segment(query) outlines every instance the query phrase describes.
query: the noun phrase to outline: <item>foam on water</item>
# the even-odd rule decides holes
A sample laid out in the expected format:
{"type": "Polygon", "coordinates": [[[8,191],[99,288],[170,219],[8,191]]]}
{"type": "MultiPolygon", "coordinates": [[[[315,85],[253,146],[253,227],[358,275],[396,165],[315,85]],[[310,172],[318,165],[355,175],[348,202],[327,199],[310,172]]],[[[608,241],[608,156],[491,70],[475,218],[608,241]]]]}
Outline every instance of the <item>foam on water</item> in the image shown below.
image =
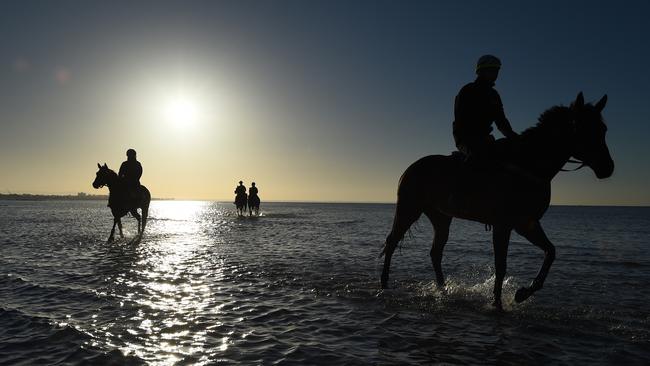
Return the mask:
{"type": "Polygon", "coordinates": [[[435,362],[473,364],[572,364],[647,363],[649,359],[650,313],[647,306],[650,259],[645,247],[650,237],[650,209],[553,207],[543,222],[552,241],[556,242],[558,255],[544,289],[523,304],[513,303],[515,289],[531,281],[542,263],[542,252],[515,235],[511,243],[504,292],[505,314],[492,309],[493,265],[490,236],[481,225],[455,220],[442,264],[448,279],[444,289],[437,289],[428,254],[432,233],[424,219],[393,258],[390,289],[380,290],[377,283],[382,261],[376,258],[392,221],[393,205],[299,204],[264,204],[262,217],[239,219],[231,203],[153,201],[146,237],[135,242],[135,219],[124,218],[126,238],[106,243],[112,220],[104,202],[3,202],[0,217],[0,363],[183,364],[233,363],[250,364],[418,364],[435,362]]]}

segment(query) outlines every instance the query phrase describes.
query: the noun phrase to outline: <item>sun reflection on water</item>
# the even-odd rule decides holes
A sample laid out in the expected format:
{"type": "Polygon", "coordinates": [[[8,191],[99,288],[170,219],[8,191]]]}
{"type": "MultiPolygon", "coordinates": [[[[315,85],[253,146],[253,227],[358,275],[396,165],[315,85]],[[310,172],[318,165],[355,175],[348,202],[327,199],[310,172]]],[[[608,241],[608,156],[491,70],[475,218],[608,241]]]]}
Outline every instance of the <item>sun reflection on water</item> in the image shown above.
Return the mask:
{"type": "Polygon", "coordinates": [[[151,224],[145,237],[138,249],[137,261],[126,281],[132,290],[124,297],[137,304],[138,312],[129,321],[133,327],[128,330],[129,337],[120,348],[124,354],[131,354],[141,358],[152,364],[168,365],[184,360],[191,360],[192,364],[206,364],[213,353],[226,350],[229,341],[228,337],[222,337],[219,347],[208,348],[208,333],[210,326],[205,324],[205,314],[219,312],[220,307],[216,306],[210,286],[204,281],[206,276],[220,276],[219,269],[207,261],[209,257],[206,253],[214,239],[201,234],[204,223],[202,218],[209,203],[188,201],[166,201],[155,203],[150,210],[151,224]]]}

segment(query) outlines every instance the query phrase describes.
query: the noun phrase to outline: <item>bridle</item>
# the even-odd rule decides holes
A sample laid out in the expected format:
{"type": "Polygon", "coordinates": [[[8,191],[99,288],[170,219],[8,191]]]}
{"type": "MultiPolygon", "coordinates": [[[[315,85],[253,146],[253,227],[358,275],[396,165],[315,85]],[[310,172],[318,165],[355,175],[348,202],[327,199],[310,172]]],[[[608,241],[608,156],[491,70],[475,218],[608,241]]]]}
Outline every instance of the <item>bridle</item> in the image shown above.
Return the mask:
{"type": "MultiPolygon", "coordinates": [[[[561,168],[560,171],[568,172],[575,171],[576,171],[586,166],[586,164],[583,160],[568,158],[567,163],[581,164],[575,168],[571,169],[567,169],[561,168]]],[[[571,123],[572,123],[573,129],[573,133],[576,134],[577,130],[575,116],[573,116],[571,123]]]]}

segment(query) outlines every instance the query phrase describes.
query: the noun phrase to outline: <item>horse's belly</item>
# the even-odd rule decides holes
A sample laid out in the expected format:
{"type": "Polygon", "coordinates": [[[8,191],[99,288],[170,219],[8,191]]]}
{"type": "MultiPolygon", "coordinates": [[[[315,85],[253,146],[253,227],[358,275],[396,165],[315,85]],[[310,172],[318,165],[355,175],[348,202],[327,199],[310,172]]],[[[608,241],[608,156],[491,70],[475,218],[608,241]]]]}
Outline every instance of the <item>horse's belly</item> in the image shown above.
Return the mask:
{"type": "Polygon", "coordinates": [[[540,219],[548,207],[550,200],[550,185],[523,179],[491,177],[493,179],[476,179],[458,194],[464,196],[465,207],[447,207],[444,211],[454,216],[491,224],[523,222],[540,219]]]}

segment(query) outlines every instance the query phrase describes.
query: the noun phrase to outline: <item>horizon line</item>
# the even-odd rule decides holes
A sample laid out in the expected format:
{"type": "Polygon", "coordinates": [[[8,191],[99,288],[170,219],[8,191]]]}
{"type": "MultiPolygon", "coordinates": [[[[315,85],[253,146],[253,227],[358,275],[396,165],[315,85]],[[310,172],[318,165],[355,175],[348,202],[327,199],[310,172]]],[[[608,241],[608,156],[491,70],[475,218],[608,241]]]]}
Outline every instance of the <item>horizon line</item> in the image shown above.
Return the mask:
{"type": "MultiPolygon", "coordinates": [[[[275,200],[266,200],[263,202],[272,203],[302,203],[325,204],[396,204],[396,201],[365,201],[325,200],[321,201],[317,200],[275,200]]],[[[568,203],[551,203],[550,206],[562,206],[585,207],[650,207],[650,204],[626,204],[622,203],[614,204],[590,204],[568,203]]],[[[46,194],[24,193],[0,193],[0,196],[12,195],[17,196],[39,196],[48,199],[55,200],[58,198],[69,198],[84,197],[77,194],[46,194]]],[[[207,202],[232,203],[232,199],[214,198],[163,198],[153,197],[152,200],[163,201],[200,201],[207,202]]],[[[94,196],[98,198],[95,200],[102,200],[109,195],[105,194],[87,194],[86,200],[94,196]]]]}

